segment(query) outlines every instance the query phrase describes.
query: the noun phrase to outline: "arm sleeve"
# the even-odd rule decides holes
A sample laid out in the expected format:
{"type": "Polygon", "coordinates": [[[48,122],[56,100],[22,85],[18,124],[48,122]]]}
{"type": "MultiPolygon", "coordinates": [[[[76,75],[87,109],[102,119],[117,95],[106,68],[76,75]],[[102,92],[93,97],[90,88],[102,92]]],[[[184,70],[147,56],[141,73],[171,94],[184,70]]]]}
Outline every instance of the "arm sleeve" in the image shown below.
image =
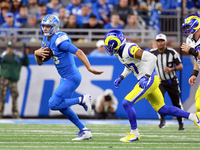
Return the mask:
{"type": "Polygon", "coordinates": [[[77,47],[70,43],[66,41],[67,42],[63,42],[57,47],[60,49],[64,51],[68,51],[74,54],[75,54],[78,49],[77,47]]]}
{"type": "Polygon", "coordinates": [[[141,58],[141,60],[142,60],[148,63],[145,64],[147,64],[146,69],[146,74],[151,75],[156,66],[157,57],[149,52],[145,51],[144,50],[141,58]]]}
{"type": "Polygon", "coordinates": [[[131,70],[130,70],[126,67],[125,66],[124,70],[121,75],[125,76],[124,77],[124,78],[128,76],[131,72],[131,70]]]}

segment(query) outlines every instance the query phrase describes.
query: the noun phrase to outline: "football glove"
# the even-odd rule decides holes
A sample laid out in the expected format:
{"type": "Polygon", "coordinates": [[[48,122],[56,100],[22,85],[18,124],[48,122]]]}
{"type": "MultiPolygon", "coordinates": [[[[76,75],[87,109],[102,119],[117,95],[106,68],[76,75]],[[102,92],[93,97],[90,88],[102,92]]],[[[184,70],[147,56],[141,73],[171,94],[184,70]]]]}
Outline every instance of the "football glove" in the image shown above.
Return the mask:
{"type": "Polygon", "coordinates": [[[123,79],[119,76],[114,82],[115,87],[118,88],[119,86],[119,85],[123,79]]]}
{"type": "Polygon", "coordinates": [[[145,87],[146,89],[149,78],[145,76],[144,76],[140,78],[139,83],[139,87],[144,89],[145,87]]]}

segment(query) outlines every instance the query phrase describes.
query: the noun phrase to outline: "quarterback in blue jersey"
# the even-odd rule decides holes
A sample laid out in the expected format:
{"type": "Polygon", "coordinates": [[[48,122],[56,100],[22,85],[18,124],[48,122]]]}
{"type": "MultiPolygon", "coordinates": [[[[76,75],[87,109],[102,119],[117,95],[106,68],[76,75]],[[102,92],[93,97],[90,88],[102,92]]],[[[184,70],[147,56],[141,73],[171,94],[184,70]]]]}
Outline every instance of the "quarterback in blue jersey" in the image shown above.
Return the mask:
{"type": "Polygon", "coordinates": [[[41,31],[43,35],[43,41],[40,49],[35,51],[35,59],[39,66],[40,65],[44,64],[40,57],[46,58],[49,54],[49,52],[45,51],[48,46],[53,52],[52,58],[59,74],[61,77],[60,84],[54,92],[52,96],[49,100],[49,106],[51,110],[58,110],[74,124],[78,127],[80,131],[77,137],[71,140],[82,140],[91,139],[92,135],[90,130],[85,127],[81,122],[78,117],[73,110],[70,109],[70,106],[77,104],[82,105],[86,111],[88,115],[91,114],[91,96],[87,94],[77,98],[71,98],[73,93],[79,85],[81,81],[81,75],[76,66],[74,61],[73,54],[75,54],[83,63],[90,72],[98,75],[103,73],[103,71],[99,71],[92,68],[86,56],[83,51],[71,44],[71,40],[66,33],[62,32],[58,32],[59,28],[59,18],[54,15],[47,14],[43,19],[41,23],[41,31]]]}
{"type": "Polygon", "coordinates": [[[190,113],[173,106],[169,106],[165,105],[163,96],[159,88],[159,79],[157,74],[154,70],[156,63],[157,57],[150,53],[141,49],[139,46],[134,43],[126,43],[126,39],[121,31],[114,30],[107,33],[104,39],[107,52],[111,55],[113,55],[118,58],[121,63],[125,66],[124,70],[120,76],[115,80],[114,84],[117,89],[120,84],[126,76],[128,76],[132,71],[138,80],[138,83],[134,86],[133,90],[128,93],[123,100],[123,106],[127,114],[131,127],[130,133],[126,136],[120,139],[121,142],[129,142],[136,141],[140,139],[140,135],[137,126],[136,118],[136,114],[133,105],[141,99],[146,98],[156,112],[157,111],[160,115],[170,115],[178,117],[183,117],[192,121],[196,124],[200,130],[200,120],[199,111],[195,114],[190,113]]]}

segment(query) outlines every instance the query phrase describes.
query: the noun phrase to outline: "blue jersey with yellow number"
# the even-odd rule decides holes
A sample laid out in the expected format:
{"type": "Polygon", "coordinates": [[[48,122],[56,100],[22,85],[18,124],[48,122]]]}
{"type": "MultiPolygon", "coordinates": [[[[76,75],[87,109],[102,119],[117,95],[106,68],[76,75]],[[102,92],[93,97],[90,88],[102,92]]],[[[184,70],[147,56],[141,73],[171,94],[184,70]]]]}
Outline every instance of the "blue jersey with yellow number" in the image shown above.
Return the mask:
{"type": "Polygon", "coordinates": [[[78,73],[78,68],[76,67],[75,62],[73,57],[73,53],[74,55],[78,49],[78,48],[74,46],[71,42],[71,40],[67,34],[63,32],[56,32],[51,38],[49,41],[48,38],[44,36],[43,37],[43,41],[41,45],[41,47],[48,47],[53,51],[53,55],[52,58],[57,70],[61,77],[66,78],[67,76],[75,74],[77,71],[78,73]]]}

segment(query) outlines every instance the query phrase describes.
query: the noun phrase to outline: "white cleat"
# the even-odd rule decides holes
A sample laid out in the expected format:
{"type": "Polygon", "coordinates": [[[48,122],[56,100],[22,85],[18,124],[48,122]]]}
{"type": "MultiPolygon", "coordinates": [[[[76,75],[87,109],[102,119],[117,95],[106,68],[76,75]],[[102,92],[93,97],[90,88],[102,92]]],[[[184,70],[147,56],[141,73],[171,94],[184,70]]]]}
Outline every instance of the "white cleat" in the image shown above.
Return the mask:
{"type": "Polygon", "coordinates": [[[81,100],[80,105],[82,105],[89,116],[91,113],[91,109],[92,111],[91,104],[91,96],[88,94],[84,95],[83,95],[81,100]]]}
{"type": "Polygon", "coordinates": [[[92,134],[90,130],[88,129],[83,129],[85,130],[80,130],[80,131],[77,135],[79,136],[71,140],[81,141],[79,140],[88,140],[92,138],[92,134]]]}

